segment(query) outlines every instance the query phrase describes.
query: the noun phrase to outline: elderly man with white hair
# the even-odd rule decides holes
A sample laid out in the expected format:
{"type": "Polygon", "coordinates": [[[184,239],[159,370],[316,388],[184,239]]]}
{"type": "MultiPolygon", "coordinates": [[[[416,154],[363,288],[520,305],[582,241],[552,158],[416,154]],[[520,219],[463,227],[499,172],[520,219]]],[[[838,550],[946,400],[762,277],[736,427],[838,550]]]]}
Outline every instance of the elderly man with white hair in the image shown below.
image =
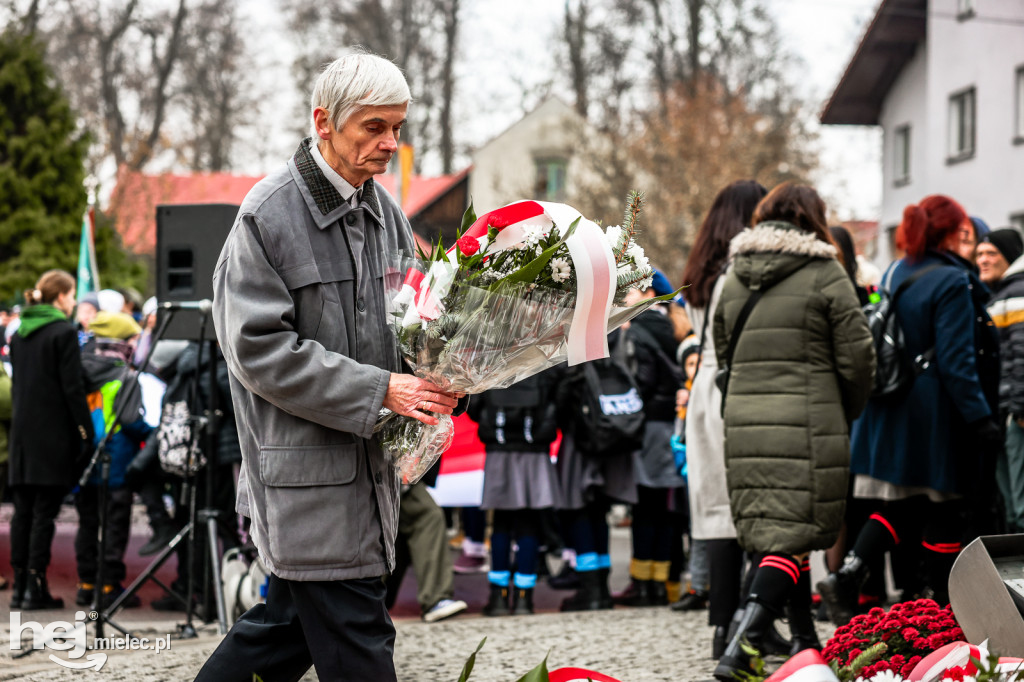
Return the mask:
{"type": "Polygon", "coordinates": [[[214,323],[228,368],[243,460],[235,508],[251,519],[251,535],[271,575],[266,602],[245,613],[201,670],[196,680],[220,682],[262,680],[299,680],[312,663],[320,680],[396,680],[393,658],[395,631],[386,609],[384,576],[394,569],[400,484],[394,464],[371,435],[382,406],[433,425],[437,414],[451,414],[460,397],[402,371],[402,362],[385,314],[385,262],[401,253],[414,253],[410,224],[395,201],[374,182],[393,156],[411,97],[401,70],[383,58],[356,51],[331,63],[315,82],[311,104],[313,137],[303,141],[286,166],[258,183],[244,200],[214,272],[214,323]]]}

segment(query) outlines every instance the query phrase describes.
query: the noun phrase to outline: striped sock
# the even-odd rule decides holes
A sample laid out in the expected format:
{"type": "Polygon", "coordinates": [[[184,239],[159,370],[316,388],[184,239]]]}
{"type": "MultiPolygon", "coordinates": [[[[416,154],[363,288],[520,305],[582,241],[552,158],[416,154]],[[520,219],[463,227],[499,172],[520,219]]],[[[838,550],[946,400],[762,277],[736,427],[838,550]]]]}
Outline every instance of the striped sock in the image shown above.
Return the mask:
{"type": "Polygon", "coordinates": [[[763,557],[756,571],[751,587],[750,596],[778,614],[781,614],[794,588],[798,584],[801,574],[800,563],[791,556],[786,554],[768,554],[763,557]]]}

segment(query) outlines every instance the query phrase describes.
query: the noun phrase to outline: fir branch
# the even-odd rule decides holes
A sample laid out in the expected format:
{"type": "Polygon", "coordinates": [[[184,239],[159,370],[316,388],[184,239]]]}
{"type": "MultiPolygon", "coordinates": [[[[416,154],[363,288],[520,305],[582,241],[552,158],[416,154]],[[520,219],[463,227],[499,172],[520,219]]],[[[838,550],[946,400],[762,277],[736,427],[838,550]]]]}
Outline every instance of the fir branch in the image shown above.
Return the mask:
{"type": "Polygon", "coordinates": [[[653,277],[654,272],[650,267],[629,272],[620,273],[617,277],[616,289],[622,289],[635,286],[646,278],[653,277]]]}
{"type": "Polygon", "coordinates": [[[623,224],[618,242],[614,250],[616,264],[619,264],[625,255],[627,248],[634,238],[637,230],[637,219],[642,210],[642,205],[644,201],[644,193],[635,190],[631,190],[628,196],[628,204],[625,212],[623,224]]]}

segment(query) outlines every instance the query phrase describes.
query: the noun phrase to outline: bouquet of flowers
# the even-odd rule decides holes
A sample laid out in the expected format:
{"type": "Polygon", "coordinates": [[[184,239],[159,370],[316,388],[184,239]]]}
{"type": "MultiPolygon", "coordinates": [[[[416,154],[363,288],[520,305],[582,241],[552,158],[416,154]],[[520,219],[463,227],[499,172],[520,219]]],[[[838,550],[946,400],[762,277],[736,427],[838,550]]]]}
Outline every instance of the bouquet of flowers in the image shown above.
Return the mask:
{"type": "Polygon", "coordinates": [[[888,612],[878,606],[867,613],[856,616],[846,625],[838,628],[822,651],[824,658],[830,665],[841,682],[878,679],[895,680],[907,678],[919,663],[932,652],[952,643],[964,641],[964,635],[957,623],[949,606],[941,608],[933,600],[922,599],[893,605],[888,612]]]}
{"type": "MultiPolygon", "coordinates": [[[[650,287],[654,272],[635,237],[643,196],[635,191],[630,195],[623,225],[602,229],[568,205],[522,200],[478,217],[468,208],[455,245],[446,250],[439,241],[431,254],[423,253],[388,270],[399,277],[389,277],[390,322],[400,352],[416,374],[452,392],[472,394],[505,387],[564,361],[572,365],[609,356],[607,334],[669,295],[628,306],[624,303],[629,289],[650,287]]],[[[376,429],[384,447],[397,459],[403,484],[418,481],[450,444],[454,430],[450,417],[443,416],[435,427],[383,410],[376,429]]]]}

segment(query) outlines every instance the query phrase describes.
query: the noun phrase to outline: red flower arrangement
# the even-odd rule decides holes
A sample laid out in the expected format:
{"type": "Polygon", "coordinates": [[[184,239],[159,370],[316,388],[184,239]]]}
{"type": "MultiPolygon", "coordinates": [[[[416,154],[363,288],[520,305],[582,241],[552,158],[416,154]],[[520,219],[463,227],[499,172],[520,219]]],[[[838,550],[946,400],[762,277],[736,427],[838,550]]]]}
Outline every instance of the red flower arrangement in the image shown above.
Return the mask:
{"type": "Polygon", "coordinates": [[[958,625],[949,606],[941,608],[933,600],[922,599],[893,605],[888,612],[879,607],[872,608],[868,613],[856,616],[847,624],[837,629],[822,651],[823,656],[841,680],[868,679],[881,672],[889,671],[906,678],[923,657],[935,650],[952,642],[965,640],[962,630],[958,625]]]}

